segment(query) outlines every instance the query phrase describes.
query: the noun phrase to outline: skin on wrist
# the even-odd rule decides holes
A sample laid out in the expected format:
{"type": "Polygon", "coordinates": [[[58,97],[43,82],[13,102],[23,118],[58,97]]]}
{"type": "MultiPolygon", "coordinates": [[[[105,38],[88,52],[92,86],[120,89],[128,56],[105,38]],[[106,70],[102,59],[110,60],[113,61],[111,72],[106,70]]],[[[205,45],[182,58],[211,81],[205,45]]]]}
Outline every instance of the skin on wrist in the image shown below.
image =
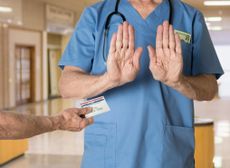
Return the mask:
{"type": "Polygon", "coordinates": [[[195,90],[190,83],[186,76],[182,75],[181,76],[178,81],[179,82],[176,82],[170,85],[169,86],[183,94],[192,99],[197,99],[197,95],[195,90]]]}
{"type": "Polygon", "coordinates": [[[50,117],[49,118],[52,124],[51,125],[51,129],[52,131],[61,130],[61,122],[64,120],[62,116],[60,115],[56,116],[50,117]]]}
{"type": "Polygon", "coordinates": [[[182,73],[178,79],[178,81],[174,82],[166,82],[166,86],[167,84],[170,88],[171,87],[175,89],[180,88],[183,84],[184,86],[184,84],[186,81],[185,77],[182,73]]]}
{"type": "Polygon", "coordinates": [[[120,84],[118,80],[112,80],[107,72],[101,76],[101,80],[105,81],[105,82],[107,85],[108,89],[111,89],[119,86],[120,84]]]}

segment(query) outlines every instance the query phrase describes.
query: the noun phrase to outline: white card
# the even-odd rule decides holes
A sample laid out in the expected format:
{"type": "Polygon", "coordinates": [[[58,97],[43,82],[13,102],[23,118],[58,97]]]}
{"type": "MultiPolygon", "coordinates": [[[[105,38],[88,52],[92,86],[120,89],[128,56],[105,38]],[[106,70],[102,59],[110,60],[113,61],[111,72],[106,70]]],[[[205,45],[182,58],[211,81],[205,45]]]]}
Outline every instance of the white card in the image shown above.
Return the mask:
{"type": "Polygon", "coordinates": [[[105,96],[100,96],[102,97],[95,98],[90,100],[84,101],[80,103],[81,108],[89,107],[93,108],[92,112],[89,113],[84,116],[87,118],[94,117],[94,116],[109,112],[110,110],[110,108],[107,103],[104,97],[105,96]]]}

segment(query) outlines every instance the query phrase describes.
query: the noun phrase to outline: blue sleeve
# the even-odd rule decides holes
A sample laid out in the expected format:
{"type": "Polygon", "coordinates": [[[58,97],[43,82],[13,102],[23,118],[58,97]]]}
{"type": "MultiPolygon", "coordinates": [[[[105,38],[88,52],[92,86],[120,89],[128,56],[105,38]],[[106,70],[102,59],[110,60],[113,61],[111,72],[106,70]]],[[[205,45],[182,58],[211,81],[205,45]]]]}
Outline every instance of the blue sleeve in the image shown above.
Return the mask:
{"type": "Polygon", "coordinates": [[[220,63],[213,44],[210,37],[205,21],[203,15],[199,12],[198,12],[194,21],[193,34],[193,48],[192,75],[208,74],[212,74],[216,76],[217,80],[224,73],[220,63]]]}
{"type": "Polygon", "coordinates": [[[87,8],[86,8],[82,14],[78,23],[77,24],[73,34],[67,46],[61,59],[59,63],[59,67],[63,68],[62,69],[66,66],[75,66],[80,68],[86,72],[90,72],[91,71],[92,63],[94,57],[95,49],[95,14],[91,9],[87,8]]]}

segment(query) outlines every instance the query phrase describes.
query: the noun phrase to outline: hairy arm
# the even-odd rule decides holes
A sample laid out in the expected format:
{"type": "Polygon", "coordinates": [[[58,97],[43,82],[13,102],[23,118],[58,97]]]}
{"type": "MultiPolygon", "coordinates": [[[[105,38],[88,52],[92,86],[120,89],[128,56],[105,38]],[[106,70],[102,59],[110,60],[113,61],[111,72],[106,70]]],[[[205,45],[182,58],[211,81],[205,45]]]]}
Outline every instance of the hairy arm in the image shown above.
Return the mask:
{"type": "Polygon", "coordinates": [[[150,65],[149,67],[155,80],[156,79],[167,85],[173,88],[181,93],[191,99],[200,101],[209,100],[213,99],[218,89],[217,81],[215,75],[207,75],[207,74],[195,76],[184,76],[182,72],[183,72],[183,60],[181,42],[179,35],[174,32],[172,25],[169,25],[168,21],[165,21],[163,24],[158,26],[156,41],[156,50],[151,46],[148,47],[150,59],[150,65]]]}
{"type": "Polygon", "coordinates": [[[91,97],[98,95],[114,87],[115,85],[111,82],[106,74],[98,76],[89,75],[79,68],[78,67],[66,66],[63,71],[62,74],[59,84],[60,91],[64,99],[65,98],[77,98],[79,99],[91,97]]]}
{"type": "Polygon", "coordinates": [[[59,86],[61,94],[65,98],[87,98],[95,96],[115,87],[117,87],[133,81],[136,77],[139,71],[140,67],[140,59],[142,52],[142,48],[135,49],[134,36],[134,31],[133,27],[126,22],[122,23],[124,24],[118,26],[118,32],[114,34],[111,40],[110,48],[107,61],[107,71],[105,74],[98,76],[91,75],[86,73],[78,67],[66,66],[63,71],[59,86]]]}
{"type": "Polygon", "coordinates": [[[212,100],[215,96],[218,90],[218,87],[216,77],[213,75],[201,75],[193,77],[188,77],[184,76],[180,78],[182,79],[180,80],[176,83],[171,86],[176,90],[180,92],[184,95],[191,99],[201,101],[207,101],[212,100]]]}
{"type": "Polygon", "coordinates": [[[40,134],[47,132],[50,132],[58,129],[58,125],[60,118],[61,117],[48,117],[36,116],[38,117],[27,115],[23,115],[5,112],[0,112],[0,139],[16,139],[27,138],[40,134]]]}
{"type": "Polygon", "coordinates": [[[90,108],[80,109],[75,108],[71,108],[65,110],[60,114],[57,116],[40,116],[24,115],[7,112],[0,112],[0,139],[18,139],[29,138],[40,134],[57,130],[76,131],[80,131],[88,125],[93,123],[93,119],[92,118],[86,119],[81,118],[80,115],[84,115],[90,111],[92,110],[90,108]]]}

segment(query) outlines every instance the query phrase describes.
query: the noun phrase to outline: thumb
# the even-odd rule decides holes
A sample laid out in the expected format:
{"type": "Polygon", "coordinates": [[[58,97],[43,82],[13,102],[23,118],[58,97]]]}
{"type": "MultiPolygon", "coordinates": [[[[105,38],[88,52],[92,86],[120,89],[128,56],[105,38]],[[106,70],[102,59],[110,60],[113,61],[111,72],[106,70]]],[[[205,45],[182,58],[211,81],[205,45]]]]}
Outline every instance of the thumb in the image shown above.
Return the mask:
{"type": "Polygon", "coordinates": [[[144,49],[140,47],[138,48],[137,48],[134,54],[133,60],[133,64],[138,70],[140,67],[140,60],[143,50],[144,49]]]}
{"type": "Polygon", "coordinates": [[[92,112],[93,108],[89,107],[85,107],[87,108],[78,109],[78,111],[76,111],[76,114],[84,115],[88,113],[92,112]]]}
{"type": "Polygon", "coordinates": [[[156,52],[154,48],[150,45],[149,44],[148,49],[150,61],[151,63],[156,64],[157,62],[156,56],[156,52]]]}

